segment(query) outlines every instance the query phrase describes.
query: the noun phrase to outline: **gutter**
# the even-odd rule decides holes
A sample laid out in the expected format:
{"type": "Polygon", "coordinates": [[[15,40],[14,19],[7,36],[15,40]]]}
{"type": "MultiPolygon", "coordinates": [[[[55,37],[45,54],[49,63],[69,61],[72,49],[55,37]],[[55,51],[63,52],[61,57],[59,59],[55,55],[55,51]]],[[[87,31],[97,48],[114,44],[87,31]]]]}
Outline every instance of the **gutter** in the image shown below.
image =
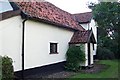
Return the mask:
{"type": "Polygon", "coordinates": [[[24,80],[24,47],[25,35],[25,23],[27,20],[26,18],[24,21],[23,19],[22,26],[22,70],[21,77],[22,75],[22,80],[24,80]]]}

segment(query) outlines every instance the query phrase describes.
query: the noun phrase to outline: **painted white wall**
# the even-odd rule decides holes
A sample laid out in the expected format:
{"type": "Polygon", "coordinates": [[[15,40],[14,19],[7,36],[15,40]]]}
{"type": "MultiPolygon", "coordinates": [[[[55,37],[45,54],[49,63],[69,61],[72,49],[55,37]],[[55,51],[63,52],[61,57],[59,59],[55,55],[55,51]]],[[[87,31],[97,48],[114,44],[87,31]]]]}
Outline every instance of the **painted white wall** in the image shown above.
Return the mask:
{"type": "Polygon", "coordinates": [[[85,43],[85,59],[86,57],[85,65],[83,66],[88,66],[88,45],[89,44],[85,43]]]}
{"type": "Polygon", "coordinates": [[[89,24],[87,23],[85,24],[80,24],[85,30],[89,30],[88,29],[89,24]]]}
{"type": "Polygon", "coordinates": [[[0,40],[1,44],[0,42],[1,47],[0,48],[0,52],[2,55],[2,56],[6,55],[13,59],[14,70],[16,71],[21,70],[21,30],[22,32],[21,27],[22,23],[21,25],[22,20],[21,22],[21,17],[19,16],[15,16],[17,17],[14,17],[0,21],[0,40]]]}
{"type": "MultiPolygon", "coordinates": [[[[51,64],[59,62],[65,61],[65,55],[67,50],[69,46],[68,43],[70,40],[74,32],[60,28],[54,27],[51,25],[49,25],[42,23],[31,21],[26,21],[26,26],[25,39],[25,69],[32,68],[45,65],[51,64]],[[49,54],[50,48],[50,42],[54,42],[58,43],[58,50],[59,54],[49,54]]],[[[14,71],[18,71],[21,70],[21,50],[22,42],[21,44],[22,36],[22,21],[20,16],[16,16],[18,17],[14,17],[1,21],[0,22],[0,38],[1,36],[0,43],[0,52],[2,55],[2,56],[6,55],[12,58],[13,59],[14,71]]]]}
{"type": "Polygon", "coordinates": [[[84,50],[83,50],[85,53],[85,60],[86,58],[85,62],[84,62],[79,65],[84,66],[88,66],[88,52],[87,43],[83,44],[79,44],[79,45],[83,45],[84,46],[84,50]]]}
{"type": "MultiPolygon", "coordinates": [[[[90,25],[91,29],[92,28],[95,39],[97,42],[97,27],[95,22],[92,18],[90,25]]],[[[96,55],[97,45],[98,44],[94,44],[94,48],[93,55],[96,55]]]]}
{"type": "MultiPolygon", "coordinates": [[[[41,66],[55,63],[64,61],[66,60],[65,55],[67,50],[69,46],[68,43],[73,35],[74,32],[62,28],[58,28],[52,25],[50,25],[38,22],[30,21],[26,21],[25,29],[26,27],[25,34],[25,69],[27,69],[41,66]],[[58,53],[60,54],[49,54],[50,48],[50,42],[57,42],[58,44],[58,53]]],[[[0,21],[0,40],[0,52],[2,56],[6,55],[12,58],[13,60],[14,71],[18,71],[22,69],[21,55],[22,41],[22,20],[20,16],[16,16],[2,21],[0,21]]]]}
{"type": "Polygon", "coordinates": [[[95,36],[96,42],[97,40],[97,27],[94,20],[92,19],[90,23],[90,30],[92,28],[94,36],[95,36]]]}
{"type": "MultiPolygon", "coordinates": [[[[67,50],[69,46],[68,43],[73,35],[74,32],[61,28],[55,27],[55,26],[42,23],[28,20],[25,25],[25,69],[27,69],[51,64],[64,61],[66,60],[65,55],[67,50]],[[49,54],[50,48],[50,42],[54,42],[58,43],[58,53],[60,54],[49,54]]],[[[21,70],[22,66],[21,59],[21,55],[22,37],[22,20],[20,16],[16,16],[2,21],[0,21],[0,41],[0,54],[2,54],[2,56],[6,55],[12,58],[13,59],[14,71],[18,71],[21,70]]],[[[85,44],[85,47],[86,61],[84,65],[87,66],[88,64],[87,55],[88,51],[87,44],[85,44]]]]}
{"type": "Polygon", "coordinates": [[[94,55],[93,45],[94,44],[90,43],[90,54],[91,60],[91,64],[93,64],[93,53],[94,55]]]}
{"type": "Polygon", "coordinates": [[[55,63],[64,61],[66,60],[65,55],[67,50],[69,46],[69,44],[68,43],[73,35],[74,32],[68,30],[62,29],[64,28],[59,28],[52,25],[44,24],[45,23],[36,22],[28,20],[27,22],[26,20],[26,24],[25,27],[26,25],[25,36],[25,69],[27,69],[41,66],[55,63]],[[49,54],[50,52],[50,42],[57,42],[58,44],[58,54],[49,54]]]}
{"type": "MultiPolygon", "coordinates": [[[[86,43],[81,45],[84,45],[85,53],[85,58],[86,58],[85,62],[80,65],[83,66],[88,66],[88,43],[86,43]]],[[[95,63],[93,61],[93,46],[91,42],[90,44],[90,52],[91,56],[90,54],[91,60],[91,64],[95,63]]]]}

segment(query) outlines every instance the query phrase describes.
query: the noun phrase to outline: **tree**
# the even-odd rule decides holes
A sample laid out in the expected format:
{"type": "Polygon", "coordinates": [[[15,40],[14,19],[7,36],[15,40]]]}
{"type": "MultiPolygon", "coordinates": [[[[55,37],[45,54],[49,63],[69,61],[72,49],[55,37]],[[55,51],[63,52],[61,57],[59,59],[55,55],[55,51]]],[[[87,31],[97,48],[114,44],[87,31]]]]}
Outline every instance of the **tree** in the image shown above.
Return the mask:
{"type": "Polygon", "coordinates": [[[91,7],[93,11],[93,17],[97,23],[99,27],[98,28],[98,35],[99,33],[98,38],[98,46],[104,47],[108,49],[114,53],[116,57],[117,59],[119,55],[120,57],[120,53],[117,51],[119,51],[118,47],[119,48],[118,46],[120,45],[118,42],[119,42],[119,35],[118,35],[120,32],[119,26],[120,24],[120,3],[118,2],[101,2],[97,4],[93,4],[89,5],[90,9],[91,7]]]}

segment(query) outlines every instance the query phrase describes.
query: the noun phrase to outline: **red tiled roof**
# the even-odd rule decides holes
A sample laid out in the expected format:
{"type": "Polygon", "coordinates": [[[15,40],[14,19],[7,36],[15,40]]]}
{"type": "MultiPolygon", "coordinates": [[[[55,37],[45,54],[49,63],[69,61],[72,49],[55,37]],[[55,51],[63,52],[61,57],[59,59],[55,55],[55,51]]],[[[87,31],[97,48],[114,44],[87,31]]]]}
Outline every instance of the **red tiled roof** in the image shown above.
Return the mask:
{"type": "Polygon", "coordinates": [[[69,12],[64,11],[59,8],[48,2],[39,2],[34,0],[33,2],[15,2],[20,8],[22,11],[31,17],[34,17],[35,18],[44,20],[52,22],[59,24],[60,24],[69,28],[75,29],[83,31],[84,29],[78,24],[79,23],[75,21],[72,14],[68,13],[69,12]]]}
{"type": "Polygon", "coordinates": [[[73,14],[76,20],[80,23],[86,23],[90,22],[90,21],[92,18],[92,12],[85,12],[87,13],[83,13],[73,14]]]}
{"type": "Polygon", "coordinates": [[[96,43],[94,36],[91,30],[86,30],[88,31],[79,31],[75,32],[71,39],[72,40],[68,43],[73,44],[82,43],[86,43],[90,41],[90,37],[92,36],[93,41],[91,42],[96,43]]]}

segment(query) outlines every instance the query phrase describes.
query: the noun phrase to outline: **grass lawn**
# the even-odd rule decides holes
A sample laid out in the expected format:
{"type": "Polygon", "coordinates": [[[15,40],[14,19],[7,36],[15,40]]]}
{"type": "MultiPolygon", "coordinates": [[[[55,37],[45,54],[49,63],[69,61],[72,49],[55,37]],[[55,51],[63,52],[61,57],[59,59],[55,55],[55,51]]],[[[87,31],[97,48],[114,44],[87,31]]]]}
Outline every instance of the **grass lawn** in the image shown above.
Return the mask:
{"type": "MultiPolygon", "coordinates": [[[[110,67],[109,68],[98,73],[93,73],[93,74],[90,74],[90,73],[79,73],[76,75],[71,77],[69,80],[73,80],[74,77],[74,80],[80,80],[80,78],[98,78],[99,80],[100,78],[118,78],[120,75],[118,75],[118,62],[120,62],[120,60],[118,61],[118,60],[101,60],[98,64],[106,64],[106,65],[110,65],[110,67]],[[77,79],[78,77],[79,79],[77,79]],[[75,78],[76,78],[76,79],[75,78]]],[[[84,80],[82,79],[82,80],[84,80]]],[[[114,80],[114,79],[113,80],[114,80]]]]}

